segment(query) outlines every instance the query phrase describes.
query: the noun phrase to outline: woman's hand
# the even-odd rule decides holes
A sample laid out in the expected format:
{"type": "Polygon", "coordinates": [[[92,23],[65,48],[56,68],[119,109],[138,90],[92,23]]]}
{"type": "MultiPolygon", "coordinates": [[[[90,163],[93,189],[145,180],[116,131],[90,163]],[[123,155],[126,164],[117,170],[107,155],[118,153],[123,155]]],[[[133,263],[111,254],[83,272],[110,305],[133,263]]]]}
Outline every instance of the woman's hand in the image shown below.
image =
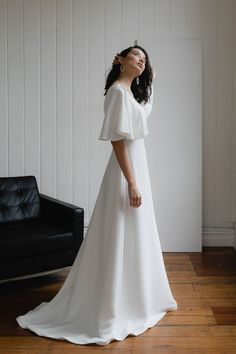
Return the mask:
{"type": "Polygon", "coordinates": [[[137,207],[138,207],[142,204],[141,195],[136,185],[132,184],[129,184],[128,186],[128,190],[130,201],[130,206],[137,207]]]}

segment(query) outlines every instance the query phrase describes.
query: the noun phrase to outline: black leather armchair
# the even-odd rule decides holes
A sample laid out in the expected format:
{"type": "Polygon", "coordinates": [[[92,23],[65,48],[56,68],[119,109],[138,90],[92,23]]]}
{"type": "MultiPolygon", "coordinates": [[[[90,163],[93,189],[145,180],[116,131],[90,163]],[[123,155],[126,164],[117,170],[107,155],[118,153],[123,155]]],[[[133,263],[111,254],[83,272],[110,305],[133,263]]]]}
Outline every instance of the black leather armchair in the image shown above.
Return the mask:
{"type": "Polygon", "coordinates": [[[35,176],[22,176],[18,177],[0,177],[0,279],[4,279],[37,273],[56,269],[71,266],[83,241],[84,217],[84,209],[80,207],[67,203],[58,200],[40,193],[39,192],[35,176]]]}

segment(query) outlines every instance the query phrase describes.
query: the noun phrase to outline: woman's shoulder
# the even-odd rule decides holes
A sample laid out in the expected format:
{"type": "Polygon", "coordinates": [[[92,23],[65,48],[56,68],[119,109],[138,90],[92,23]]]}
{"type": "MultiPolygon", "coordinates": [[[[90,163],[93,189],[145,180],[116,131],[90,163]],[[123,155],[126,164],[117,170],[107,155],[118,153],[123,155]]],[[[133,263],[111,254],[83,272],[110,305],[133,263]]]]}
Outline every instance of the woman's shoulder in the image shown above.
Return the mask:
{"type": "Polygon", "coordinates": [[[109,100],[109,101],[113,99],[119,99],[117,98],[123,99],[125,93],[122,87],[117,83],[113,83],[108,89],[106,94],[105,101],[109,100]]]}
{"type": "Polygon", "coordinates": [[[112,83],[112,85],[108,88],[107,92],[117,91],[118,93],[118,91],[122,92],[123,90],[122,86],[117,82],[116,82],[112,83]]]}

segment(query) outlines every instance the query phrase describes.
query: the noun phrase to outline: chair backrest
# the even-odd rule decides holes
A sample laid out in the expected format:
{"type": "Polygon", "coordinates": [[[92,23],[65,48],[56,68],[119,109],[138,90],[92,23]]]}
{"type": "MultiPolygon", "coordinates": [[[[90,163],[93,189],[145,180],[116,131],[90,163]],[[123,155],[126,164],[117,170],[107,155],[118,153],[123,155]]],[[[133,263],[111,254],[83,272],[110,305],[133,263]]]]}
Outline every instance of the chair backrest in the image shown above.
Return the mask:
{"type": "Polygon", "coordinates": [[[39,217],[40,211],[40,197],[36,179],[35,176],[20,176],[16,177],[0,177],[0,224],[10,223],[17,222],[25,221],[34,218],[39,217]]]}

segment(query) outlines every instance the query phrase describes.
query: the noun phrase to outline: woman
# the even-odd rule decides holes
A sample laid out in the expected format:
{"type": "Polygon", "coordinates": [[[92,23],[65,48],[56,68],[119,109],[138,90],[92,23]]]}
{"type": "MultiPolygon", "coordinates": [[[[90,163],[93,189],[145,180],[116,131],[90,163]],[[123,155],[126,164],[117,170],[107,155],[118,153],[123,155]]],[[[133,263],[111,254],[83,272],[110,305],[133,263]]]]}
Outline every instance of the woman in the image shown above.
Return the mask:
{"type": "Polygon", "coordinates": [[[128,48],[115,57],[112,68],[107,78],[105,89],[104,111],[105,115],[99,139],[111,141],[113,149],[105,171],[86,235],[71,269],[62,287],[54,298],[48,303],[44,303],[22,316],[17,317],[18,324],[23,328],[28,328],[39,335],[59,339],[64,339],[77,344],[95,343],[101,345],[106,345],[115,339],[121,341],[129,335],[138,335],[156,324],[167,312],[177,309],[177,304],[171,293],[165,268],[156,224],[144,142],[148,133],[147,118],[151,111],[153,96],[152,80],[153,74],[146,51],[139,46],[128,48]]]}

